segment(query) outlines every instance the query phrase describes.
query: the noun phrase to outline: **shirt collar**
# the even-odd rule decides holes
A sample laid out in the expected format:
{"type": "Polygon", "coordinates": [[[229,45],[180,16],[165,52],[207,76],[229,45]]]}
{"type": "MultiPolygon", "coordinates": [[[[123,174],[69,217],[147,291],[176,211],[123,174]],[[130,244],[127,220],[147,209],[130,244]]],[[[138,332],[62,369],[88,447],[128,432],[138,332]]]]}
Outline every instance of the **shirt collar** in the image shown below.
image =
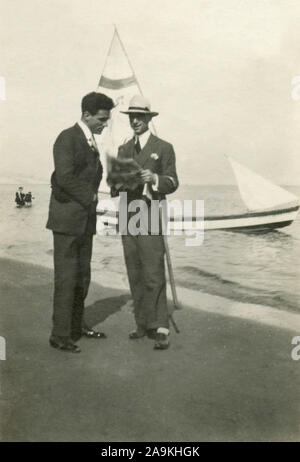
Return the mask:
{"type": "Polygon", "coordinates": [[[93,136],[91,131],[87,125],[81,120],[80,119],[77,123],[82,130],[87,140],[89,141],[91,140],[93,136]]]}
{"type": "Polygon", "coordinates": [[[147,142],[151,134],[150,130],[147,130],[147,131],[137,137],[136,135],[135,138],[135,144],[137,141],[138,138],[140,143],[141,149],[143,149],[147,142]]]}

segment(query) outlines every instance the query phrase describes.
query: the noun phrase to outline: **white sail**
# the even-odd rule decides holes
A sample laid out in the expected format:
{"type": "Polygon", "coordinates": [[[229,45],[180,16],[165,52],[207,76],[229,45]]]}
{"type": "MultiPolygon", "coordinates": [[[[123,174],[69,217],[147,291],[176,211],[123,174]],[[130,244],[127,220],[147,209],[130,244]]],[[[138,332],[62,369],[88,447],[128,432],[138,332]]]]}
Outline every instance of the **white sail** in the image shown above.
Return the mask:
{"type": "Polygon", "coordinates": [[[281,206],[288,203],[298,201],[298,197],[297,196],[278,186],[242,165],[238,162],[229,156],[226,156],[230,162],[234,172],[242,199],[249,210],[256,211],[270,209],[281,206]]]}
{"type": "MultiPolygon", "coordinates": [[[[129,101],[134,95],[142,93],[132,67],[117,30],[115,26],[114,33],[100,80],[96,91],[103,93],[111,97],[115,103],[115,107],[111,112],[111,116],[108,127],[104,130],[102,134],[96,137],[97,144],[102,155],[108,154],[112,156],[116,156],[118,151],[118,147],[130,139],[133,135],[129,123],[129,117],[119,112],[128,110],[129,101]]],[[[109,189],[103,180],[101,187],[101,191],[105,192],[109,189]]],[[[102,158],[104,170],[102,178],[106,178],[106,163],[102,158]]]]}
{"type": "Polygon", "coordinates": [[[140,93],[137,82],[119,37],[117,30],[115,29],[104,67],[97,90],[98,92],[102,92],[111,97],[115,103],[115,107],[112,111],[108,129],[104,130],[103,135],[100,140],[100,144],[103,145],[110,155],[116,155],[119,146],[132,136],[132,130],[130,129],[128,117],[119,111],[128,110],[128,103],[130,98],[134,95],[140,93]]]}

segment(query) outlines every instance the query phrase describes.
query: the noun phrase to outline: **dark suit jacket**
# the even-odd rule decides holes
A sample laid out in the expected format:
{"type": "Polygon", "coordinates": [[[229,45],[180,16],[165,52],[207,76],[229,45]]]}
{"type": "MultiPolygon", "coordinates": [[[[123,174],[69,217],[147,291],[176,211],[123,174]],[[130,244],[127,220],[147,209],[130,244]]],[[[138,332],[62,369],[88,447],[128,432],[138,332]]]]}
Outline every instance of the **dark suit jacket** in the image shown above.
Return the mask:
{"type": "MultiPolygon", "coordinates": [[[[156,191],[149,185],[150,191],[154,200],[163,200],[167,194],[173,193],[177,189],[179,184],[176,169],[176,161],[173,146],[169,143],[151,134],[144,148],[137,154],[135,148],[134,139],[119,147],[118,158],[132,158],[144,169],[148,169],[158,175],[158,190],[156,191]]],[[[134,190],[127,190],[127,208],[131,201],[137,200],[144,200],[147,205],[147,214],[142,221],[146,220],[148,233],[155,234],[161,234],[162,230],[162,222],[159,218],[159,227],[155,229],[151,227],[151,215],[149,207],[151,202],[143,196],[144,184],[138,185],[134,190]]],[[[125,224],[119,220],[119,230],[121,234],[125,234],[130,233],[127,227],[130,219],[137,212],[131,212],[127,211],[125,224]]],[[[115,196],[120,193],[113,188],[110,195],[115,196]]],[[[120,209],[125,205],[120,201],[120,209]]],[[[164,208],[164,214],[166,214],[166,208],[164,208]]]]}
{"type": "MultiPolygon", "coordinates": [[[[118,156],[120,158],[134,158],[139,165],[144,169],[149,169],[158,175],[158,191],[155,191],[150,187],[153,199],[160,200],[164,199],[166,194],[169,194],[173,192],[177,189],[179,184],[176,169],[176,161],[173,146],[169,143],[152,134],[151,134],[146,144],[139,154],[137,154],[135,149],[134,138],[130,140],[125,144],[119,147],[118,156]]],[[[142,198],[142,194],[144,185],[140,185],[135,190],[127,192],[129,201],[142,198]]],[[[112,196],[117,195],[117,193],[112,187],[112,196]]]]}
{"type": "Polygon", "coordinates": [[[15,202],[19,205],[24,205],[25,198],[25,194],[23,193],[16,192],[15,202]]]}
{"type": "Polygon", "coordinates": [[[95,194],[97,194],[100,182],[102,178],[102,166],[99,160],[99,153],[95,152],[89,145],[83,132],[77,123],[76,125],[63,131],[58,137],[54,145],[54,160],[55,170],[52,175],[51,180],[52,190],[49,209],[49,215],[46,227],[56,232],[71,235],[81,235],[87,232],[94,235],[96,231],[96,210],[97,202],[93,200],[95,194]]]}

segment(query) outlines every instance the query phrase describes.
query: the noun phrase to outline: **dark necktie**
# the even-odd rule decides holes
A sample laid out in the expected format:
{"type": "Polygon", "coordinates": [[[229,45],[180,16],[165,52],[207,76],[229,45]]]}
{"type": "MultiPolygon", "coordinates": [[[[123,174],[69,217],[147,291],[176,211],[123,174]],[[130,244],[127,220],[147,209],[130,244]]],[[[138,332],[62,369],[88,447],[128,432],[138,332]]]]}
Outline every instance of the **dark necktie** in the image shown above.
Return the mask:
{"type": "Polygon", "coordinates": [[[139,138],[137,138],[137,140],[135,144],[135,149],[137,153],[138,154],[139,154],[141,150],[141,146],[139,140],[139,138]]]}
{"type": "Polygon", "coordinates": [[[94,137],[93,138],[93,134],[90,139],[91,145],[91,147],[94,152],[98,152],[98,148],[94,137]]]}

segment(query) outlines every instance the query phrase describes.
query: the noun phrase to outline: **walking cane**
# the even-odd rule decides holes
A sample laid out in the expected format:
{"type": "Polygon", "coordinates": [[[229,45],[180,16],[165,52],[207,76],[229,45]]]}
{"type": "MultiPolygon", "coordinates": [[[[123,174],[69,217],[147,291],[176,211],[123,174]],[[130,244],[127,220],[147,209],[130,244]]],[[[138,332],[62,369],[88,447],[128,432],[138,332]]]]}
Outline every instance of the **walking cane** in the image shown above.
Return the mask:
{"type": "MultiPolygon", "coordinates": [[[[167,240],[167,236],[165,232],[167,228],[166,227],[162,217],[162,211],[161,207],[159,208],[160,212],[160,216],[162,225],[162,229],[163,239],[165,251],[168,270],[171,289],[173,301],[174,308],[177,310],[181,309],[180,305],[179,304],[177,296],[174,276],[171,259],[168,242],[167,240]]],[[[172,324],[176,333],[180,333],[180,331],[174,319],[173,314],[169,314],[169,317],[172,324]]]]}

